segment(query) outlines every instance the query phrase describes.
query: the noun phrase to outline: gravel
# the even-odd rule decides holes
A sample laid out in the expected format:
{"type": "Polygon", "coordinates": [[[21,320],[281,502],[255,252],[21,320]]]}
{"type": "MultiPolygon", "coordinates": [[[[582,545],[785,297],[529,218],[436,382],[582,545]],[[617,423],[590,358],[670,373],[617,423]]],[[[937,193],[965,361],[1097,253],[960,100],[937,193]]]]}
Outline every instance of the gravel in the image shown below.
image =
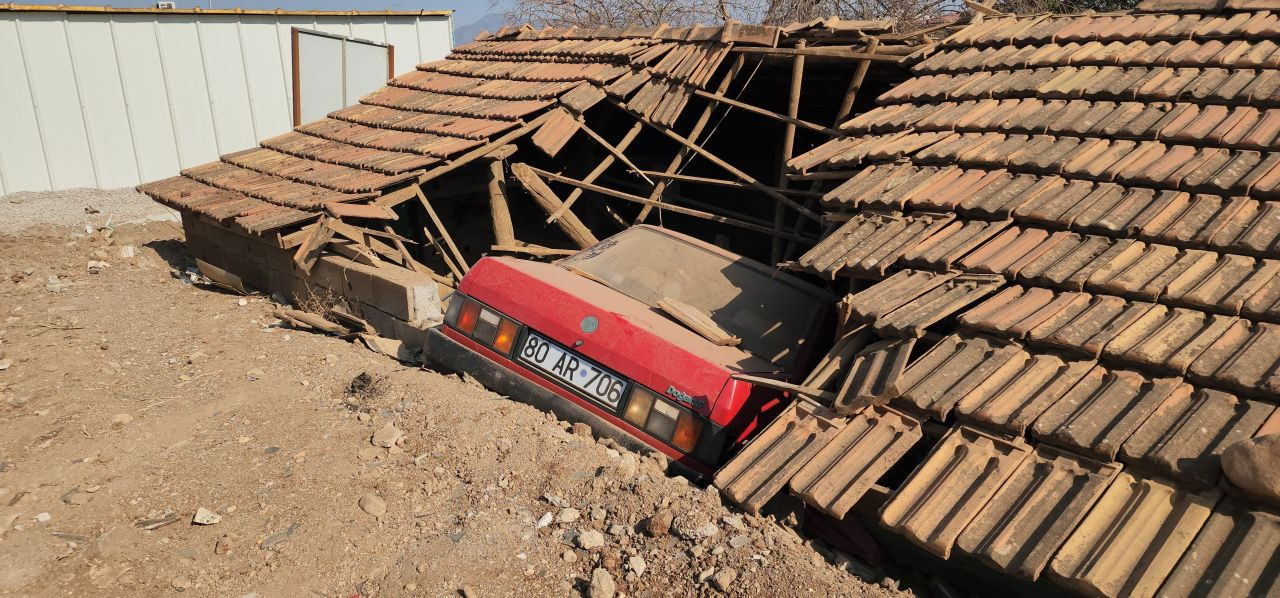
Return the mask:
{"type": "Polygon", "coordinates": [[[114,225],[132,222],[163,220],[178,221],[178,214],[131,188],[107,189],[78,188],[58,191],[32,192],[18,192],[0,196],[0,234],[14,234],[37,225],[63,225],[80,227],[89,224],[99,228],[109,222],[114,225]]]}

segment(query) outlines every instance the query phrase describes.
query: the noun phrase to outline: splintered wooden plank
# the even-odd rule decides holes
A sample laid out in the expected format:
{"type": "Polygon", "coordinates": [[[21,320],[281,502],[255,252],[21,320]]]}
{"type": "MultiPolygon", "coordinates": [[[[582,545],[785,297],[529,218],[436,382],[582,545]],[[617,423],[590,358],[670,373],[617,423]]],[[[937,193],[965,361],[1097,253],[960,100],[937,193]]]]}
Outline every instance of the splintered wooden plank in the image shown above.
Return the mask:
{"type": "Polygon", "coordinates": [[[684,325],[715,344],[723,346],[738,346],[742,340],[726,331],[717,324],[706,314],[694,307],[669,297],[664,297],[658,301],[658,307],[684,325]]]}

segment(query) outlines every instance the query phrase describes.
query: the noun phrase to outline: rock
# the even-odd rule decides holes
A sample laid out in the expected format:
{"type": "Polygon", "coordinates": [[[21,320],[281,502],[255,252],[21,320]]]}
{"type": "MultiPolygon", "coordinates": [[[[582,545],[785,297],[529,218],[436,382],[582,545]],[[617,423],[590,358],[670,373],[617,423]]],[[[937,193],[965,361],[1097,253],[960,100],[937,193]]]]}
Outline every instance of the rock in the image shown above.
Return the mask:
{"type": "Polygon", "coordinates": [[[87,264],[87,271],[91,274],[98,274],[104,269],[110,267],[110,264],[104,261],[96,260],[90,260],[87,264]]]}
{"type": "Polygon", "coordinates": [[[57,275],[49,275],[47,279],[45,287],[49,292],[59,293],[71,286],[72,283],[61,280],[57,275]]]}
{"type": "Polygon", "coordinates": [[[639,466],[639,462],[634,453],[622,453],[616,468],[617,475],[624,481],[630,481],[636,476],[639,466]]]}
{"type": "Polygon", "coordinates": [[[705,517],[694,513],[683,513],[680,517],[676,518],[672,526],[672,531],[678,536],[685,540],[694,541],[712,537],[719,533],[719,528],[705,517]]]}
{"type": "Polygon", "coordinates": [[[587,424],[579,422],[572,423],[572,433],[576,435],[588,438],[593,438],[593,433],[591,427],[587,424]]]}
{"type": "Polygon", "coordinates": [[[735,549],[751,544],[752,541],[749,535],[743,534],[732,537],[729,541],[729,546],[735,549]]]}
{"type": "Polygon", "coordinates": [[[248,305],[248,300],[243,298],[239,298],[237,302],[237,306],[243,307],[248,305]]]}
{"type": "Polygon", "coordinates": [[[215,543],[214,552],[217,555],[224,555],[230,553],[232,548],[232,541],[230,535],[224,535],[215,543]]]}
{"type": "Polygon", "coordinates": [[[701,584],[706,582],[713,576],[715,572],[715,568],[707,568],[697,574],[696,579],[697,583],[701,584]]]}
{"type": "Polygon", "coordinates": [[[121,427],[129,424],[133,422],[134,418],[131,414],[125,413],[121,413],[114,416],[111,423],[115,427],[121,427]]]}
{"type": "Polygon", "coordinates": [[[188,364],[199,364],[204,362],[208,360],[208,355],[200,351],[196,351],[188,356],[187,361],[188,364]]]}
{"type": "Polygon", "coordinates": [[[586,550],[590,550],[604,546],[605,542],[604,536],[601,532],[594,530],[588,530],[580,533],[576,540],[579,547],[586,550]]]}
{"type": "Polygon", "coordinates": [[[624,536],[626,533],[627,527],[621,524],[613,524],[608,527],[607,533],[614,536],[624,536]]]}
{"type": "Polygon", "coordinates": [[[118,254],[120,258],[133,258],[135,255],[135,246],[131,245],[124,245],[119,248],[118,254]]]}
{"type": "Polygon", "coordinates": [[[401,442],[404,436],[404,432],[400,430],[392,423],[388,422],[371,436],[371,441],[374,446],[389,448],[396,445],[401,442]]]}
{"type": "Polygon", "coordinates": [[[358,505],[362,510],[380,520],[385,514],[387,510],[386,502],[376,494],[371,492],[363,495],[358,501],[358,505]]]}
{"type": "Polygon", "coordinates": [[[251,381],[255,381],[263,377],[265,374],[263,370],[255,368],[250,370],[246,373],[247,378],[251,381]]]}
{"type": "Polygon", "coordinates": [[[738,575],[737,571],[731,567],[726,567],[715,573],[711,578],[712,584],[718,589],[723,592],[729,592],[738,575]]]}
{"type": "Polygon", "coordinates": [[[1228,447],[1222,454],[1221,461],[1224,472],[1229,481],[1249,493],[1274,504],[1280,504],[1280,433],[1276,433],[1240,441],[1228,447]]]}
{"type": "Polygon", "coordinates": [[[741,517],[737,515],[726,515],[721,518],[721,522],[739,531],[745,531],[746,527],[741,517]]]}
{"type": "Polygon", "coordinates": [[[557,519],[561,523],[570,523],[578,521],[580,517],[580,510],[573,508],[566,508],[561,510],[557,519]]]}
{"type": "Polygon", "coordinates": [[[34,520],[38,522],[46,522],[52,519],[52,515],[47,512],[42,512],[34,515],[34,520]]]}
{"type": "Polygon", "coordinates": [[[670,511],[664,510],[659,510],[646,521],[645,530],[651,537],[661,537],[669,534],[673,523],[674,516],[670,511]]]}
{"type": "Polygon", "coordinates": [[[213,525],[218,523],[222,520],[220,515],[204,507],[198,507],[193,517],[192,523],[198,525],[213,525]]]}
{"type": "Polygon", "coordinates": [[[0,371],[8,370],[11,366],[12,368],[13,361],[12,359],[0,359],[0,371]]]}
{"type": "Polygon", "coordinates": [[[617,592],[616,584],[611,575],[605,568],[597,568],[593,570],[591,579],[587,594],[589,598],[613,598],[617,592]]]}
{"type": "Polygon", "coordinates": [[[551,512],[547,512],[537,521],[535,525],[536,529],[541,529],[546,527],[550,525],[554,521],[554,517],[551,512]]]}
{"type": "Polygon", "coordinates": [[[562,559],[567,563],[573,563],[577,561],[578,557],[576,553],[572,550],[565,550],[562,554],[562,559]]]}
{"type": "Polygon", "coordinates": [[[172,587],[179,592],[183,591],[191,587],[191,581],[182,575],[174,578],[171,582],[172,587]]]}
{"type": "Polygon", "coordinates": [[[638,576],[643,575],[647,568],[647,565],[643,557],[636,555],[628,558],[627,563],[628,568],[638,576]]]}

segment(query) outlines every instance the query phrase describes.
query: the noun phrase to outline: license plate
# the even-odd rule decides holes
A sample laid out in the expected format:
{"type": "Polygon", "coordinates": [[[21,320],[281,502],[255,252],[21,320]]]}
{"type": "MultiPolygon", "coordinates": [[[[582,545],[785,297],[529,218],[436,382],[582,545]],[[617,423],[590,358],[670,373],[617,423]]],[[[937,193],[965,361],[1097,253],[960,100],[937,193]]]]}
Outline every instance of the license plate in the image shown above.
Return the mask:
{"type": "Polygon", "coordinates": [[[592,399],[613,409],[617,409],[629,383],[623,378],[607,370],[596,363],[534,333],[529,332],[519,352],[520,360],[592,399]]]}

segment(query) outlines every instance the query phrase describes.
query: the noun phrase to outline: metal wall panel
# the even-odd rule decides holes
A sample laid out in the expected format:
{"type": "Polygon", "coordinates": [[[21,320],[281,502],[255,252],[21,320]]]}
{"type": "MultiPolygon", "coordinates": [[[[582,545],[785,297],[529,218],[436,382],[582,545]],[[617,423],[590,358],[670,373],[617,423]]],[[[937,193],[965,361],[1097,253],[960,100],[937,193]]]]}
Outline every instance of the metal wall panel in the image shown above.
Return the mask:
{"type": "Polygon", "coordinates": [[[349,41],[344,41],[344,47],[346,52],[344,98],[343,106],[357,103],[360,97],[385,85],[387,80],[388,48],[349,41]]]}
{"type": "Polygon", "coordinates": [[[0,125],[5,134],[0,134],[0,177],[3,181],[5,193],[27,189],[50,189],[51,184],[43,152],[43,148],[31,93],[27,82],[26,65],[19,40],[17,22],[0,21],[0,58],[0,77],[0,112],[4,120],[0,125]]]}
{"type": "Polygon", "coordinates": [[[314,35],[300,34],[298,40],[299,64],[299,92],[301,99],[301,122],[308,122],[322,118],[328,113],[346,104],[344,99],[343,60],[343,41],[336,38],[314,35]]]}
{"type": "MultiPolygon", "coordinates": [[[[83,102],[84,114],[98,187],[111,188],[126,186],[138,180],[138,163],[134,154],[129,119],[124,117],[126,110],[125,97],[114,53],[102,49],[113,47],[109,22],[99,18],[86,18],[81,15],[71,15],[66,23],[77,83],[83,102]]],[[[5,161],[0,156],[0,165],[5,161]]]]}
{"type": "MultiPolygon", "coordinates": [[[[86,186],[115,188],[171,176],[183,168],[215,160],[220,154],[255,146],[259,140],[292,128],[292,50],[289,29],[296,27],[395,45],[395,72],[406,72],[417,64],[444,58],[451,46],[451,19],[441,16],[385,16],[229,15],[9,12],[0,14],[0,155],[0,194],[86,186]]],[[[346,76],[356,98],[360,88],[381,86],[386,68],[362,67],[346,76]]],[[[331,69],[341,87],[341,53],[334,53],[339,61],[315,67],[331,69]]],[[[370,59],[374,53],[356,49],[359,63],[370,59]]],[[[378,47],[379,64],[385,65],[385,50],[378,47]]]]}

